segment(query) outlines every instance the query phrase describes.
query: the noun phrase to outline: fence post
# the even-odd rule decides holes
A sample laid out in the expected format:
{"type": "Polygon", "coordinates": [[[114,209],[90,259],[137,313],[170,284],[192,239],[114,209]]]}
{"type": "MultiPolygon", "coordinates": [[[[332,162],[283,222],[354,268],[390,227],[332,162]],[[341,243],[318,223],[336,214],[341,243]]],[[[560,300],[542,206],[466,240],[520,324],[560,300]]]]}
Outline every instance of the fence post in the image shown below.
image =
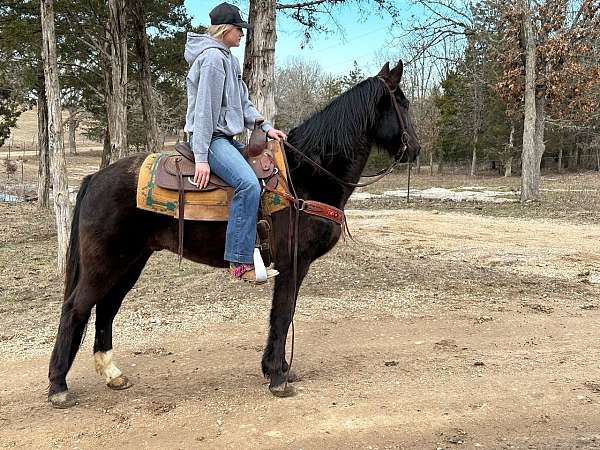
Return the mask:
{"type": "Polygon", "coordinates": [[[24,176],[24,160],[21,160],[21,184],[22,190],[21,188],[23,202],[25,202],[25,195],[24,176]]]}

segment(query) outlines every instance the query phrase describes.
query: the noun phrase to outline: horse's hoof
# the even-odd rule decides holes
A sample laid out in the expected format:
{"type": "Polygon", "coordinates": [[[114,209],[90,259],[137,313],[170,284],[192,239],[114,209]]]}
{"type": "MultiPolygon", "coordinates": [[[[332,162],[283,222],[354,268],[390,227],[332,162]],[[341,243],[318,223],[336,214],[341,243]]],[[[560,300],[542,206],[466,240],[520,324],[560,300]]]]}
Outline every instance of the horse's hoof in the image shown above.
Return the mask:
{"type": "Polygon", "coordinates": [[[269,390],[274,396],[283,398],[286,397],[290,397],[295,396],[297,392],[294,386],[290,384],[283,383],[283,384],[276,386],[269,386],[269,390]]]}
{"type": "Polygon", "coordinates": [[[65,391],[50,395],[49,394],[48,400],[52,407],[59,409],[66,409],[74,406],[78,404],[76,397],[68,391],[65,391]]]}
{"type": "Polygon", "coordinates": [[[117,390],[124,390],[129,388],[133,386],[133,385],[125,375],[119,375],[119,376],[115,378],[110,380],[107,384],[107,385],[110,389],[117,390]]]}

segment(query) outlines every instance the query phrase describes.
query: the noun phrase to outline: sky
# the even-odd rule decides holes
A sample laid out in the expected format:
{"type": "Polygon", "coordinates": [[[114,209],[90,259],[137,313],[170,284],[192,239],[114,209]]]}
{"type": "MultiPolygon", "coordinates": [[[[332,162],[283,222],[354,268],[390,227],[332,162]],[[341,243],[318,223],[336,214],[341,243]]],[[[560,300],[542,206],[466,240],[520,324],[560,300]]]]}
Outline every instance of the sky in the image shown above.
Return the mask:
{"type": "MultiPolygon", "coordinates": [[[[309,44],[302,48],[302,27],[278,11],[277,20],[276,66],[284,65],[290,58],[299,57],[306,61],[318,63],[324,71],[333,74],[347,74],[352,68],[356,60],[361,69],[368,75],[377,73],[383,60],[381,55],[392,45],[393,34],[400,34],[403,30],[387,15],[370,14],[366,17],[362,17],[356,6],[340,5],[335,8],[335,19],[327,18],[321,22],[334,32],[326,35],[315,33],[309,44]],[[389,27],[394,26],[395,33],[390,33],[389,27]],[[336,23],[342,27],[341,31],[336,23]]],[[[223,0],[186,0],[185,3],[188,13],[192,16],[194,25],[209,25],[209,11],[223,0]]],[[[248,11],[247,0],[236,1],[242,12],[242,17],[246,20],[248,11]]],[[[398,1],[399,7],[406,17],[410,18],[408,2],[398,1]]],[[[244,40],[241,46],[232,50],[242,63],[244,40]]]]}

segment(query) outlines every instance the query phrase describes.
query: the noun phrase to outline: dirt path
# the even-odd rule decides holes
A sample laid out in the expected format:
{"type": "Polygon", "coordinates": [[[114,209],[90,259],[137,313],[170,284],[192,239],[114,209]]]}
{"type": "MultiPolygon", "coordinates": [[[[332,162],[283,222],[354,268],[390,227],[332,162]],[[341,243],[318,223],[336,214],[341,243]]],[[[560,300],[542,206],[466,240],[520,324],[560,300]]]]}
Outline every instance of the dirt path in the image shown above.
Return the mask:
{"type": "Polygon", "coordinates": [[[174,255],[155,255],[130,296],[116,322],[116,361],[135,383],[134,388],[121,392],[108,391],[93,370],[91,329],[69,378],[71,390],[79,395],[80,405],[68,411],[52,410],[45,403],[47,361],[54,335],[60,295],[50,271],[52,240],[40,228],[37,243],[17,238],[0,246],[2,263],[25,253],[29,261],[1,271],[0,316],[5,325],[0,331],[0,448],[290,448],[294,449],[349,448],[540,448],[600,448],[600,366],[600,277],[600,226],[574,225],[567,222],[489,218],[467,215],[401,210],[351,212],[350,226],[360,242],[343,245],[314,265],[302,290],[296,324],[296,352],[294,366],[302,376],[296,397],[280,400],[269,395],[259,367],[268,314],[269,288],[241,287],[220,272],[187,263],[177,272],[174,255]],[[29,272],[31,282],[26,286],[13,279],[29,272]],[[177,285],[171,286],[166,277],[177,276],[177,285]],[[204,287],[219,286],[218,293],[204,287]]]}

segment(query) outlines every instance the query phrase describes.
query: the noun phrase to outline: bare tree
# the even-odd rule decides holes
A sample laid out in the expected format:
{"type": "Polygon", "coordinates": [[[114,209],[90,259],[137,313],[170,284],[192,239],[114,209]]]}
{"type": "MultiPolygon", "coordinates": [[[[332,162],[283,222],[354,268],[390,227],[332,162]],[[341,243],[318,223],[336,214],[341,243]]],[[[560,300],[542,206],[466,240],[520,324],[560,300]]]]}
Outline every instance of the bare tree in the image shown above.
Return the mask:
{"type": "Polygon", "coordinates": [[[500,58],[506,67],[500,87],[508,97],[525,98],[524,111],[523,159],[521,201],[540,200],[540,165],[545,149],[545,127],[548,119],[563,120],[569,117],[590,117],[598,108],[598,88],[600,68],[597,57],[593,55],[593,42],[597,42],[600,35],[600,3],[592,0],[573,1],[565,0],[547,0],[540,2],[520,0],[516,9],[503,6],[503,29],[505,33],[500,58]]]}
{"type": "Polygon", "coordinates": [[[69,196],[65,154],[63,147],[60,90],[58,76],[56,42],[54,27],[54,21],[53,0],[41,0],[41,21],[43,45],[43,53],[46,94],[48,105],[48,138],[50,153],[51,171],[53,186],[54,205],[57,227],[58,249],[58,272],[64,275],[66,267],[66,256],[69,237],[69,228],[71,217],[71,205],[69,196]]]}
{"type": "Polygon", "coordinates": [[[438,68],[435,61],[427,55],[423,48],[423,41],[412,41],[403,48],[402,54],[395,54],[380,57],[381,61],[402,59],[408,62],[404,67],[403,89],[411,102],[411,112],[414,118],[413,122],[422,148],[417,164],[416,171],[420,172],[422,159],[427,158],[431,174],[434,166],[434,146],[438,136],[439,128],[437,123],[439,115],[439,111],[434,100],[438,76],[436,72],[438,68]]]}
{"type": "Polygon", "coordinates": [[[48,140],[48,112],[43,67],[41,72],[38,76],[38,94],[37,105],[38,127],[38,173],[37,204],[39,208],[49,208],[50,176],[50,160],[48,140]]]}
{"type": "Polygon", "coordinates": [[[279,126],[285,129],[289,129],[297,125],[322,106],[323,93],[321,91],[328,79],[322,72],[320,66],[315,62],[295,58],[290,60],[276,73],[275,96],[277,103],[277,119],[279,126]]]}
{"type": "Polygon", "coordinates": [[[472,149],[472,157],[470,173],[471,178],[475,175],[476,169],[479,138],[483,126],[484,100],[483,90],[484,84],[482,69],[483,64],[480,60],[480,55],[475,44],[470,38],[467,47],[471,49],[471,55],[470,60],[466,63],[470,65],[470,78],[468,83],[470,95],[465,100],[469,102],[470,116],[469,127],[471,131],[472,149]]]}
{"type": "Polygon", "coordinates": [[[108,0],[109,14],[107,31],[110,53],[109,62],[111,70],[110,94],[108,98],[108,124],[111,146],[110,162],[125,156],[127,152],[127,88],[128,76],[127,65],[128,61],[127,44],[127,20],[126,13],[127,4],[126,0],[108,0]]]}
{"type": "Polygon", "coordinates": [[[69,116],[67,120],[67,124],[69,132],[69,140],[68,138],[69,146],[69,155],[77,155],[76,131],[79,126],[80,121],[79,117],[80,111],[73,105],[68,106],[69,116]]]}
{"type": "Polygon", "coordinates": [[[539,198],[540,163],[543,152],[543,123],[539,120],[543,120],[536,104],[536,79],[537,47],[534,32],[532,12],[530,7],[529,0],[521,0],[522,15],[525,47],[524,120],[522,166],[521,189],[521,202],[539,198]],[[542,138],[541,145],[536,145],[536,140],[542,138]]]}
{"type": "MultiPolygon", "coordinates": [[[[468,78],[464,81],[467,89],[462,110],[467,114],[461,117],[462,128],[469,131],[471,138],[471,162],[470,175],[475,175],[479,137],[482,130],[484,102],[481,64],[476,46],[477,41],[483,31],[476,22],[473,6],[469,0],[454,1],[450,0],[414,0],[426,12],[422,19],[411,26],[404,37],[409,36],[419,44],[414,47],[409,62],[417,62],[421,68],[425,64],[437,69],[439,79],[447,79],[450,73],[455,69],[457,64],[469,64],[468,78]],[[465,49],[469,50],[469,58],[465,58],[465,49]]],[[[439,130],[429,122],[423,124],[423,136],[432,135],[431,148],[429,152],[431,174],[433,163],[433,144],[439,130]]],[[[432,101],[429,109],[430,116],[436,106],[432,101]]]]}

